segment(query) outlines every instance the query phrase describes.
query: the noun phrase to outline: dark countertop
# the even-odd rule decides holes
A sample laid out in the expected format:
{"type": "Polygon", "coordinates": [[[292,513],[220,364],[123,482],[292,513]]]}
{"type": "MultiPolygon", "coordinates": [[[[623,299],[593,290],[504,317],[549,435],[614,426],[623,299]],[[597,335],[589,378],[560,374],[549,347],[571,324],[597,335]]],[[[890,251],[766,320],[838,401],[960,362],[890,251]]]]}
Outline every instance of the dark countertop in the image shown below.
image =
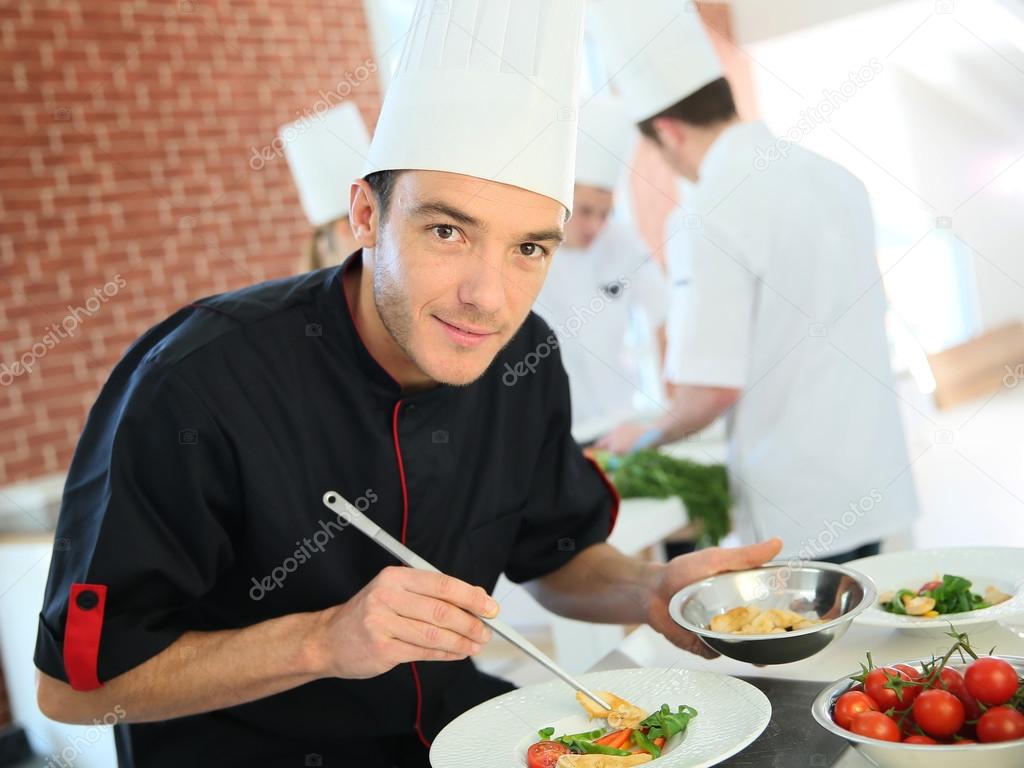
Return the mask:
{"type": "Polygon", "coordinates": [[[811,714],[811,704],[822,688],[822,683],[753,677],[741,678],[765,693],[772,705],[771,720],[762,735],[745,749],[719,765],[735,768],[792,768],[796,766],[810,766],[814,768],[823,768],[834,765],[848,748],[847,742],[825,730],[815,722],[811,714]]]}

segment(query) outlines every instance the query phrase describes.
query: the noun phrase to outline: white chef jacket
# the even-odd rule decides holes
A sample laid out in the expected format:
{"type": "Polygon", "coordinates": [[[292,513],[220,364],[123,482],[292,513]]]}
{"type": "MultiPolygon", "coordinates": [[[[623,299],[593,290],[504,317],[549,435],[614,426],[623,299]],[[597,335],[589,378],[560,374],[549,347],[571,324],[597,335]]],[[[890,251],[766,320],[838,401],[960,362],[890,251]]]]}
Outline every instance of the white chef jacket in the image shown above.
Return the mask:
{"type": "Polygon", "coordinates": [[[596,434],[582,434],[592,425],[608,428],[641,412],[658,408],[661,392],[651,392],[641,379],[639,354],[658,354],[653,332],[665,322],[668,310],[668,282],[663,271],[653,260],[639,238],[620,223],[609,220],[588,249],[560,247],[553,257],[544,285],[533,308],[557,334],[563,364],[569,377],[574,433],[578,439],[590,439],[596,434]],[[626,342],[631,320],[638,313],[643,314],[634,328],[647,328],[649,338],[632,344],[626,342]]]}
{"type": "Polygon", "coordinates": [[[705,156],[689,200],[668,219],[666,248],[672,291],[665,378],[676,383],[740,388],[743,392],[728,421],[730,482],[736,498],[734,529],[744,543],[771,536],[784,538],[783,557],[819,557],[844,552],[911,527],[917,507],[884,326],[885,298],[875,254],[872,217],[865,187],[841,166],[797,146],[784,157],[770,151],[776,139],[761,122],[732,125],[717,138],[705,156]]]}

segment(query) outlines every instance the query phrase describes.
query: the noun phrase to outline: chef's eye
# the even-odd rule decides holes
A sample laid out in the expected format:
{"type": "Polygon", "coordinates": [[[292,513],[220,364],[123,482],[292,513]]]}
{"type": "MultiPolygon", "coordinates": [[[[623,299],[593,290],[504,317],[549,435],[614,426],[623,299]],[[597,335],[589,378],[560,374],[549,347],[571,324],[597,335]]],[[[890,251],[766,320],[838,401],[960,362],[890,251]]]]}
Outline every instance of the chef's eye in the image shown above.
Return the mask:
{"type": "Polygon", "coordinates": [[[437,237],[439,239],[443,241],[452,242],[459,240],[459,232],[454,226],[447,224],[440,224],[438,225],[433,225],[431,229],[437,237]]]}
{"type": "Polygon", "coordinates": [[[535,243],[528,242],[520,244],[519,249],[521,254],[529,258],[539,258],[547,254],[547,250],[535,243]]]}

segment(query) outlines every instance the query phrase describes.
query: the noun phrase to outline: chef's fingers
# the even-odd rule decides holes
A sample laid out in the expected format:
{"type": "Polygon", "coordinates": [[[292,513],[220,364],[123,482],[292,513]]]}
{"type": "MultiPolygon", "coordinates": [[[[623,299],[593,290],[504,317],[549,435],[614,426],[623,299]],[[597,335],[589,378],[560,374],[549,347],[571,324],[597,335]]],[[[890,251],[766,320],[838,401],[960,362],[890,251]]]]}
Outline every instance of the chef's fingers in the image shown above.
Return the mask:
{"type": "Polygon", "coordinates": [[[747,546],[724,548],[708,548],[694,553],[702,562],[704,572],[708,575],[728,571],[737,571],[755,567],[775,558],[782,549],[782,541],[776,537],[768,540],[747,546]]]}
{"type": "Polygon", "coordinates": [[[389,628],[392,637],[423,649],[434,649],[464,656],[476,654],[482,649],[481,645],[453,631],[430,623],[398,616],[389,628]]]}
{"type": "Polygon", "coordinates": [[[721,655],[712,649],[695,636],[694,636],[687,649],[693,653],[706,659],[711,660],[717,658],[721,655]]]}
{"type": "Polygon", "coordinates": [[[665,636],[668,640],[678,647],[684,650],[707,659],[712,659],[717,658],[720,654],[709,647],[694,634],[680,628],[669,629],[665,636]]]}
{"type": "Polygon", "coordinates": [[[400,568],[400,573],[396,575],[400,584],[408,591],[447,602],[457,606],[475,615],[493,618],[498,614],[498,604],[480,587],[472,585],[448,575],[407,568],[400,568]]]}
{"type": "Polygon", "coordinates": [[[390,608],[401,616],[448,629],[478,644],[488,643],[491,638],[491,630],[477,617],[449,602],[432,597],[428,597],[407,591],[386,593],[381,596],[390,608]]]}
{"type": "Polygon", "coordinates": [[[689,632],[683,631],[680,638],[674,643],[685,650],[709,660],[717,658],[721,655],[709,647],[697,636],[689,632]]]}

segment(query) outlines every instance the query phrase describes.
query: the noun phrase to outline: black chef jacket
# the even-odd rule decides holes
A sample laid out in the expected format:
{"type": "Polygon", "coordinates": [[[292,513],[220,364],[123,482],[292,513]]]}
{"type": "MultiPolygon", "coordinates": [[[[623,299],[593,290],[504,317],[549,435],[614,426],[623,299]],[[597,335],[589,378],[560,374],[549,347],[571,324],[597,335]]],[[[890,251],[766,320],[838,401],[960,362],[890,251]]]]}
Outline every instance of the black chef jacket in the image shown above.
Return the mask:
{"type": "MultiPolygon", "coordinates": [[[[533,313],[480,379],[465,387],[441,386],[407,396],[361,343],[343,292],[341,274],[362,259],[358,251],[343,265],[203,299],[176,312],[135,341],[106,382],[86,421],[66,481],[34,659],[43,672],[88,691],[164,650],[185,631],[239,628],[294,612],[315,611],[347,601],[394,559],[353,528],[342,527],[320,499],[326,490],[337,490],[394,536],[443,570],[492,592],[499,574],[521,583],[553,571],[586,547],[607,538],[619,501],[599,470],[585,459],[572,437],[568,384],[549,328],[533,313]]],[[[427,744],[446,723],[471,706],[513,686],[482,674],[468,661],[404,664],[370,680],[323,679],[242,706],[156,723],[115,726],[120,762],[128,766],[426,765],[427,744]]]]}

